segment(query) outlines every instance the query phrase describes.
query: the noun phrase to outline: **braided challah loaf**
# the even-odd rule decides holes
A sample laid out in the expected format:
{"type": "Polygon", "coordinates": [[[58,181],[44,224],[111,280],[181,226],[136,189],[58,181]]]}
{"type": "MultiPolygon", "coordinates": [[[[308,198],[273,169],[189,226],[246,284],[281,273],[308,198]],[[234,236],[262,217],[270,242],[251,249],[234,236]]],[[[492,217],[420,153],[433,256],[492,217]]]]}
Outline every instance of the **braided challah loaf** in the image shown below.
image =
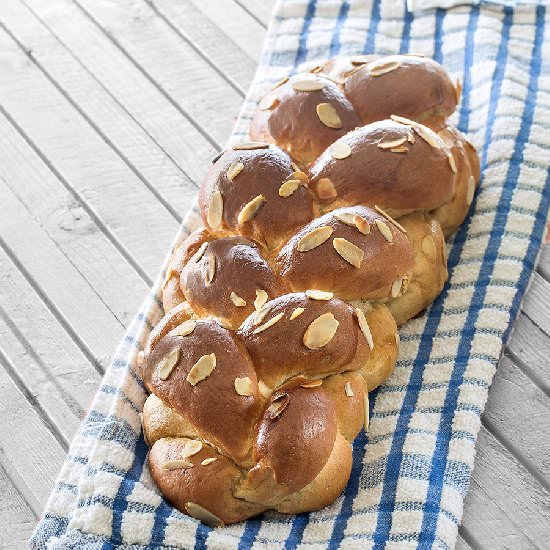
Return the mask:
{"type": "Polygon", "coordinates": [[[151,394],[144,405],[143,422],[152,477],[168,500],[179,509],[213,526],[239,521],[271,508],[288,514],[314,510],[331,503],[345,487],[352,466],[351,442],[368,421],[368,393],[392,373],[399,351],[398,325],[421,312],[437,297],[447,276],[444,236],[455,230],[465,217],[480,173],[476,150],[446,119],[455,110],[459,93],[436,62],[416,56],[363,57],[337,59],[279,83],[260,103],[251,125],[252,142],[236,144],[215,159],[201,187],[199,205],[204,225],[175,249],[163,288],[164,317],[151,333],[140,364],[144,381],[151,394]]]}

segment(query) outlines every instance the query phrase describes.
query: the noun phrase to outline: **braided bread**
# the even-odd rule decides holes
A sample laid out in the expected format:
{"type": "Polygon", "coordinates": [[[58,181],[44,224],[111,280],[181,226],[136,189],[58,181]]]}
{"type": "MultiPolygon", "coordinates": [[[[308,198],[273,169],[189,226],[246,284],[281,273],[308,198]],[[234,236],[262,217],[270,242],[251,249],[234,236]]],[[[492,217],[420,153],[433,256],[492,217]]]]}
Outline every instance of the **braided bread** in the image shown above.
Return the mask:
{"type": "Polygon", "coordinates": [[[199,205],[204,225],[175,248],[161,295],[166,315],[151,333],[141,359],[141,374],[150,393],[143,410],[144,437],[149,446],[149,472],[166,498],[180,510],[214,527],[239,521],[271,509],[288,514],[314,510],[331,503],[345,487],[352,467],[351,442],[368,422],[368,394],[392,373],[400,349],[397,327],[426,308],[439,295],[447,276],[445,238],[463,222],[479,178],[479,163],[474,147],[445,119],[455,110],[459,95],[445,71],[432,60],[411,56],[338,58],[281,82],[261,100],[250,127],[252,141],[234,145],[215,158],[200,188],[199,205]]]}

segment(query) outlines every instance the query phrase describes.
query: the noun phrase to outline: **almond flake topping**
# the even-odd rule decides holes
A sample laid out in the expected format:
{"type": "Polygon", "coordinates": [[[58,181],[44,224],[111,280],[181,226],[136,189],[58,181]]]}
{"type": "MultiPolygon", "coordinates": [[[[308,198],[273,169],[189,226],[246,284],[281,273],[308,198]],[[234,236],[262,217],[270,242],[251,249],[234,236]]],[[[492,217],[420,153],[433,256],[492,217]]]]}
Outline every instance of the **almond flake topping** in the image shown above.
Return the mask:
{"type": "Polygon", "coordinates": [[[468,206],[470,206],[473,200],[475,192],[475,179],[471,174],[468,179],[468,185],[466,197],[466,202],[468,206]]]}
{"type": "Polygon", "coordinates": [[[174,328],[174,333],[179,336],[184,337],[192,333],[194,330],[196,326],[196,321],[192,319],[189,319],[180,324],[175,330],[174,328]]]}
{"type": "Polygon", "coordinates": [[[359,327],[365,338],[368,344],[371,351],[372,351],[374,347],[374,343],[371,331],[365,316],[362,310],[357,307],[355,310],[358,321],[359,327]]]}
{"type": "Polygon", "coordinates": [[[301,384],[301,387],[307,389],[313,388],[316,387],[321,386],[323,382],[322,380],[313,380],[301,384]]]}
{"type": "Polygon", "coordinates": [[[294,309],[290,317],[290,320],[292,320],[296,318],[302,314],[305,310],[306,309],[302,307],[298,307],[294,309]]]}
{"type": "Polygon", "coordinates": [[[210,353],[212,354],[202,356],[194,365],[189,372],[186,379],[190,384],[194,386],[198,383],[206,378],[211,375],[216,366],[216,357],[214,353],[210,353]]]}
{"type": "Polygon", "coordinates": [[[421,247],[422,251],[426,256],[430,262],[435,261],[436,255],[436,248],[433,237],[431,235],[427,235],[422,238],[421,247]]]}
{"type": "Polygon", "coordinates": [[[365,431],[367,431],[369,426],[370,416],[369,405],[369,401],[368,394],[364,394],[364,427],[365,431]]]}
{"type": "Polygon", "coordinates": [[[192,463],[186,460],[180,459],[175,459],[177,460],[173,460],[165,462],[161,467],[165,470],[174,470],[185,469],[193,467],[192,463]]]}
{"type": "Polygon", "coordinates": [[[377,61],[370,64],[369,65],[368,69],[371,75],[375,77],[381,76],[397,69],[401,65],[401,61],[388,61],[380,60],[382,61],[377,61]]]}
{"type": "Polygon", "coordinates": [[[452,172],[455,174],[457,173],[457,168],[456,164],[455,159],[452,153],[450,152],[447,158],[452,172]]]}
{"type": "Polygon", "coordinates": [[[354,218],[354,223],[357,229],[363,234],[369,234],[371,230],[370,225],[367,219],[359,215],[355,215],[354,218]]]}
{"type": "Polygon", "coordinates": [[[268,295],[266,291],[262,289],[257,289],[256,292],[256,298],[254,302],[254,306],[257,311],[261,309],[268,300],[269,299],[268,295]]]}
{"type": "Polygon", "coordinates": [[[242,307],[246,306],[246,301],[235,293],[236,292],[231,292],[230,297],[230,298],[234,305],[238,307],[242,307]]]}
{"type": "Polygon", "coordinates": [[[293,168],[296,168],[294,172],[291,174],[290,179],[296,179],[300,181],[302,183],[308,183],[309,179],[306,173],[298,169],[298,168],[293,162],[293,168]]]}
{"type": "Polygon", "coordinates": [[[136,364],[139,366],[143,365],[145,354],[143,350],[139,352],[138,353],[136,357],[136,364]]]}
{"type": "Polygon", "coordinates": [[[349,381],[345,383],[344,388],[346,395],[346,396],[351,397],[355,396],[354,395],[352,387],[350,382],[349,381]]]}
{"type": "Polygon", "coordinates": [[[259,391],[262,396],[263,397],[267,399],[271,394],[271,388],[264,383],[261,379],[258,383],[258,385],[259,391]]]}
{"type": "Polygon", "coordinates": [[[462,91],[462,86],[461,82],[457,77],[456,81],[455,90],[456,100],[457,106],[460,102],[462,91]]]}
{"type": "Polygon", "coordinates": [[[210,254],[205,261],[205,279],[208,284],[212,283],[216,273],[216,259],[214,255],[210,254]]]}
{"type": "Polygon", "coordinates": [[[316,91],[322,90],[325,86],[325,82],[321,80],[314,78],[307,78],[302,79],[297,79],[292,81],[291,84],[294,90],[307,92],[316,91]]]}
{"type": "Polygon", "coordinates": [[[223,521],[208,510],[200,505],[196,503],[192,502],[186,502],[184,506],[188,514],[192,517],[213,528],[219,527],[223,527],[225,525],[223,521]]]}
{"type": "Polygon", "coordinates": [[[184,459],[188,458],[196,454],[201,450],[203,445],[201,441],[197,440],[188,439],[184,444],[183,449],[180,456],[184,459]]]}
{"type": "Polygon", "coordinates": [[[432,147],[436,149],[441,149],[442,142],[435,133],[429,128],[421,124],[417,123],[414,128],[418,135],[432,147]]]}
{"type": "Polygon", "coordinates": [[[345,212],[341,213],[335,214],[335,218],[339,220],[341,222],[347,225],[351,226],[355,226],[356,224],[355,219],[356,215],[354,213],[345,212]]]}
{"type": "Polygon", "coordinates": [[[200,260],[204,254],[209,243],[205,242],[201,244],[201,245],[195,254],[194,253],[193,259],[196,263],[200,261],[200,260]]]}
{"type": "Polygon", "coordinates": [[[209,457],[211,458],[207,458],[201,461],[201,465],[208,465],[216,461],[217,459],[217,457],[209,457]]]}
{"type": "Polygon", "coordinates": [[[281,312],[262,325],[258,326],[253,332],[253,334],[257,334],[262,332],[275,324],[283,317],[284,314],[285,313],[281,312]]]}
{"type": "Polygon", "coordinates": [[[232,164],[231,164],[226,173],[227,178],[231,181],[239,175],[244,168],[244,164],[241,162],[236,162],[232,164]]]}
{"type": "Polygon", "coordinates": [[[303,342],[306,347],[310,349],[318,349],[328,344],[334,336],[339,325],[339,323],[334,316],[332,312],[328,312],[316,318],[307,328],[303,338],[303,342]]]}
{"type": "Polygon", "coordinates": [[[343,238],[334,238],[333,241],[333,245],[338,254],[345,260],[356,268],[360,268],[362,261],[364,257],[364,251],[349,241],[343,238]]]}
{"type": "Polygon", "coordinates": [[[306,252],[311,250],[319,246],[325,242],[330,237],[333,232],[332,227],[328,226],[322,226],[316,228],[309,232],[300,239],[297,246],[297,250],[300,252],[306,252]]]}
{"type": "Polygon", "coordinates": [[[343,124],[341,119],[333,105],[329,103],[319,103],[316,108],[317,115],[322,123],[329,128],[338,129],[342,128],[343,124]]]}
{"type": "Polygon", "coordinates": [[[388,242],[392,242],[393,240],[393,235],[389,227],[381,220],[378,219],[374,221],[376,225],[379,230],[388,242]]]}
{"type": "Polygon", "coordinates": [[[407,233],[407,230],[399,223],[385,211],[381,208],[375,204],[374,209],[378,212],[391,222],[394,225],[404,233],[407,233]]]}
{"type": "Polygon", "coordinates": [[[260,110],[270,110],[275,107],[280,103],[280,100],[273,94],[269,94],[264,97],[263,97],[258,106],[260,110]]]}
{"type": "Polygon", "coordinates": [[[164,358],[159,362],[157,369],[158,375],[160,379],[164,381],[169,378],[179,359],[180,355],[180,348],[176,347],[164,358]]]}
{"type": "Polygon", "coordinates": [[[275,397],[272,401],[267,410],[266,415],[269,419],[273,420],[282,414],[283,411],[285,410],[289,403],[289,397],[287,393],[283,392],[275,397]]]}
{"type": "Polygon", "coordinates": [[[337,196],[337,192],[332,181],[328,178],[321,178],[318,182],[316,191],[319,198],[322,199],[329,199],[333,198],[337,196]]]}
{"type": "Polygon", "coordinates": [[[241,378],[237,377],[234,382],[234,386],[237,393],[242,396],[251,396],[254,394],[252,380],[248,377],[243,377],[241,378]]]}
{"type": "Polygon", "coordinates": [[[279,196],[284,197],[282,198],[287,198],[293,194],[298,188],[301,185],[301,181],[297,179],[291,179],[282,183],[280,187],[278,192],[279,196]]]}
{"type": "Polygon", "coordinates": [[[323,301],[327,301],[333,298],[333,293],[314,289],[309,289],[305,291],[306,296],[311,299],[323,301]]]}
{"type": "Polygon", "coordinates": [[[331,146],[330,151],[331,155],[334,159],[341,160],[346,158],[350,156],[352,151],[350,146],[346,143],[342,142],[337,142],[331,146]]]}
{"type": "Polygon", "coordinates": [[[394,334],[395,338],[396,346],[398,354],[399,354],[400,350],[400,336],[398,332],[396,331],[394,334]]]}
{"type": "Polygon", "coordinates": [[[264,196],[260,194],[250,201],[243,207],[238,216],[237,220],[240,225],[252,219],[256,214],[258,210],[266,200],[264,196]]]}
{"type": "Polygon", "coordinates": [[[273,90],[281,86],[286,83],[289,79],[288,75],[287,77],[285,77],[280,80],[273,85],[272,90],[273,90]]]}
{"type": "Polygon", "coordinates": [[[394,299],[400,295],[403,284],[403,278],[399,277],[400,278],[396,279],[392,285],[391,290],[391,295],[394,299]]]}
{"type": "Polygon", "coordinates": [[[390,149],[391,152],[396,153],[408,153],[409,150],[408,147],[404,146],[400,146],[398,147],[397,147],[390,149]]]}
{"type": "Polygon", "coordinates": [[[391,114],[390,117],[393,121],[409,126],[415,127],[418,126],[418,123],[410,119],[396,115],[391,114]]]}
{"type": "Polygon", "coordinates": [[[383,149],[391,149],[403,145],[407,140],[406,136],[401,138],[398,138],[394,140],[388,141],[379,142],[377,145],[378,148],[383,149]]]}
{"type": "Polygon", "coordinates": [[[208,208],[207,215],[207,223],[212,229],[216,229],[220,225],[222,221],[223,209],[223,199],[222,195],[220,191],[215,191],[212,195],[210,203],[208,208]]]}
{"type": "Polygon", "coordinates": [[[269,148],[269,144],[267,143],[255,141],[251,141],[249,142],[241,142],[233,144],[232,147],[233,150],[249,150],[262,149],[269,148]]]}

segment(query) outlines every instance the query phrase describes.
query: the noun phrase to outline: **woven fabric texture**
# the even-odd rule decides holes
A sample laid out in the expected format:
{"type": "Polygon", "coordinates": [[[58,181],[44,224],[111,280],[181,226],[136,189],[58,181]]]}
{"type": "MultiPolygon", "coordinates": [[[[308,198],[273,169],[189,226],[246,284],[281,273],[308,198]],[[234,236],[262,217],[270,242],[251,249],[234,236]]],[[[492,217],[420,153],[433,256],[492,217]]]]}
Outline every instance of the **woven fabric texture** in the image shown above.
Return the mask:
{"type": "MultiPolygon", "coordinates": [[[[424,315],[401,327],[401,356],[394,374],[371,397],[369,434],[361,433],[353,444],[354,466],[346,491],[330,506],[317,512],[290,517],[274,513],[214,531],[173,509],[159,494],[146,467],[147,449],[141,434],[139,414],[147,393],[131,368],[151,329],[162,314],[159,298],[162,272],[118,348],[90,410],[72,444],[44,514],[31,540],[31,548],[110,548],[116,546],[194,548],[453,548],[473,465],[481,414],[504,341],[527,285],[542,238],[550,196],[549,172],[550,152],[550,34],[544,5],[509,5],[497,2],[409,12],[401,0],[283,0],[276,6],[257,73],[232,137],[244,136],[257,100],[273,83],[294,70],[338,54],[420,52],[433,57],[464,83],[462,101],[453,121],[479,148],[483,178],[469,217],[448,244],[450,278],[439,298],[424,315]]],[[[199,224],[196,209],[190,212],[175,243],[199,224]]]]}

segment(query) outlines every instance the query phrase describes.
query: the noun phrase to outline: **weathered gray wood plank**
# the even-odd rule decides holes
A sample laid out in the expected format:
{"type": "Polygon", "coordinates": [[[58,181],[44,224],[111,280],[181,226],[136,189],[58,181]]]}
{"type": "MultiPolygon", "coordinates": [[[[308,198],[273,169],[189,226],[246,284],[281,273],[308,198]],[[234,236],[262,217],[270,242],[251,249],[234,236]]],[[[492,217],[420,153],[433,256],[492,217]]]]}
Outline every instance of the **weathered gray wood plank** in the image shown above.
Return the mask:
{"type": "Polygon", "coordinates": [[[275,0],[235,0],[233,1],[247,11],[258,23],[266,29],[268,25],[275,5],[275,0]]]}

